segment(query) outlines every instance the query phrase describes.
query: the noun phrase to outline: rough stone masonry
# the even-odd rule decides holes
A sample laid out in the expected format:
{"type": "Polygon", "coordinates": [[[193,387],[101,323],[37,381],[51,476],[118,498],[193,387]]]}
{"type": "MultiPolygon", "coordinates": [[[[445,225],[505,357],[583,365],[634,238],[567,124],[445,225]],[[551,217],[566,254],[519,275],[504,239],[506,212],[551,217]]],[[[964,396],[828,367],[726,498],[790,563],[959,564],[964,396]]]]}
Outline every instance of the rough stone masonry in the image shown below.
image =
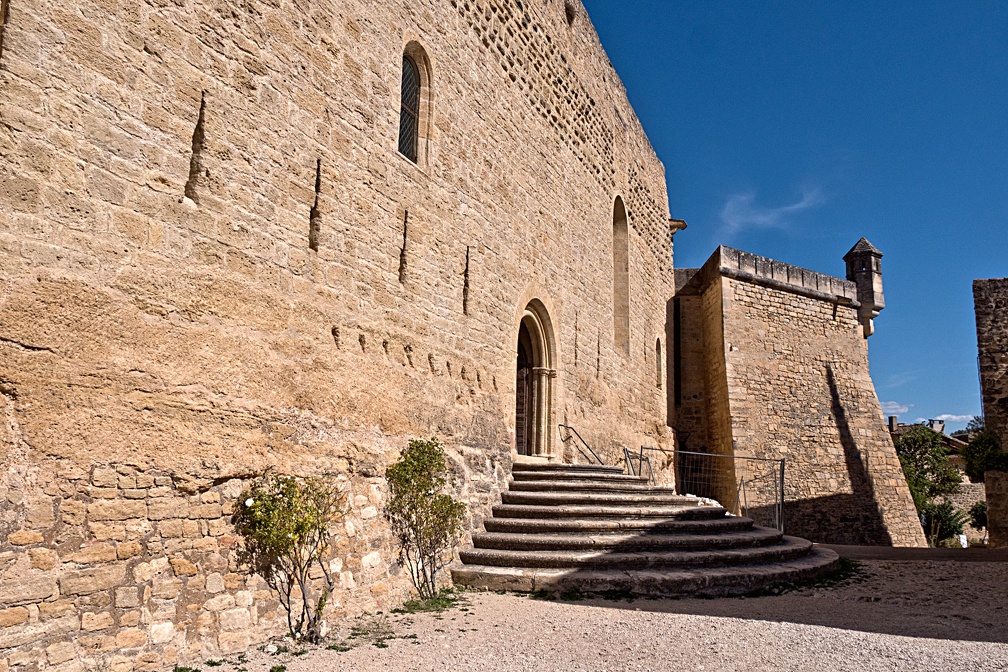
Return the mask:
{"type": "MultiPolygon", "coordinates": [[[[518,454],[556,460],[577,458],[559,439],[556,424],[571,423],[605,459],[615,463],[623,446],[674,447],[666,403],[669,352],[665,309],[675,290],[665,174],[578,0],[441,0],[362,2],[80,0],[39,3],[4,0],[0,38],[0,439],[0,669],[151,669],[238,651],[283,630],[274,598],[236,563],[228,512],[245,481],[268,467],[296,474],[336,473],[352,504],[335,541],[331,566],[341,576],[332,617],[383,608],[409,593],[381,515],[384,470],[411,437],[437,435],[446,443],[475,530],[496,500],[518,454]],[[416,103],[408,159],[402,152],[405,59],[415,68],[416,103]]],[[[866,359],[851,361],[868,391],[866,359]]]]}

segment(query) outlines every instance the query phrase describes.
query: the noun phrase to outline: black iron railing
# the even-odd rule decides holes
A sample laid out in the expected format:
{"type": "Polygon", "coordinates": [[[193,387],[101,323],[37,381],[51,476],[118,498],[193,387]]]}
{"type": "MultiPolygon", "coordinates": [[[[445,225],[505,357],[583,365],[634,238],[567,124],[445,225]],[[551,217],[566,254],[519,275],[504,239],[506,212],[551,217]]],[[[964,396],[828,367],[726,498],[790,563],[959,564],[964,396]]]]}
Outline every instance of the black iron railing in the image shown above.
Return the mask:
{"type": "Polygon", "coordinates": [[[564,424],[559,424],[561,439],[565,446],[572,445],[586,459],[591,463],[601,465],[605,464],[592,448],[587,444],[574,427],[564,424]]]}
{"type": "Polygon", "coordinates": [[[785,472],[785,459],[763,458],[671,450],[642,446],[639,452],[624,449],[624,457],[627,473],[646,478],[653,485],[674,486],[677,493],[712,498],[732,514],[750,517],[758,524],[783,531],[785,472]]]}

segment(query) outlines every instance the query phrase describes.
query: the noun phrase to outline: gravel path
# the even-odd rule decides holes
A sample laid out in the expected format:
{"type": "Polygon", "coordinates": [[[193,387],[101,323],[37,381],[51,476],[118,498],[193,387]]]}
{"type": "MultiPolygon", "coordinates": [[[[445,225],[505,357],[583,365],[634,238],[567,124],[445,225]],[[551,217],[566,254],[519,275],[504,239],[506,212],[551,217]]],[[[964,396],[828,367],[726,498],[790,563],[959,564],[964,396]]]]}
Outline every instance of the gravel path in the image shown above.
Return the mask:
{"type": "Polygon", "coordinates": [[[262,672],[283,664],[288,672],[347,670],[439,671],[444,670],[856,670],[860,672],[879,670],[1008,670],[1008,562],[897,562],[872,560],[861,562],[861,574],[843,585],[754,598],[611,601],[547,601],[516,595],[468,594],[457,607],[439,614],[371,615],[343,625],[333,642],[352,647],[346,651],[312,649],[303,654],[252,652],[245,662],[214,668],[223,671],[262,672]]]}

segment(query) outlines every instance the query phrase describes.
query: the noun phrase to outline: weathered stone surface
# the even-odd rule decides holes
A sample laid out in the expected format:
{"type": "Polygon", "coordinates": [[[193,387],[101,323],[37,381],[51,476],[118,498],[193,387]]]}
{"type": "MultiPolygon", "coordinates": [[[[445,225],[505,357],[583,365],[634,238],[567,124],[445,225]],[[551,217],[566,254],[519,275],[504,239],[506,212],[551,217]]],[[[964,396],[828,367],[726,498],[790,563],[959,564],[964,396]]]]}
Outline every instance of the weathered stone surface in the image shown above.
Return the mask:
{"type": "Polygon", "coordinates": [[[147,503],[142,501],[114,499],[112,500],[97,500],[87,506],[87,515],[91,521],[120,521],[135,518],[147,518],[147,503]]]}
{"type": "Polygon", "coordinates": [[[75,659],[77,655],[76,646],[71,642],[65,641],[52,644],[46,648],[47,661],[49,665],[57,665],[75,659]]]}
{"type": "Polygon", "coordinates": [[[126,573],[126,566],[121,564],[115,564],[87,570],[66,572],[59,580],[61,592],[67,595],[83,595],[109,589],[124,584],[126,573]]]}
{"type": "Polygon", "coordinates": [[[170,559],[170,562],[174,571],[177,576],[193,576],[197,574],[198,570],[197,566],[193,563],[186,559],[181,557],[175,557],[170,559]]]}
{"type": "Polygon", "coordinates": [[[89,612],[82,613],[81,629],[91,631],[103,630],[114,625],[114,620],[112,616],[109,612],[101,612],[97,613],[89,612]]]}
{"type": "Polygon", "coordinates": [[[990,471],[985,473],[985,493],[988,509],[988,524],[989,546],[996,548],[1008,547],[1008,472],[990,471]]]}
{"type": "Polygon", "coordinates": [[[241,631],[251,626],[251,618],[249,610],[245,608],[237,608],[224,611],[220,615],[220,626],[223,631],[241,631]]]}
{"type": "Polygon", "coordinates": [[[75,552],[68,555],[64,560],[80,564],[91,564],[111,562],[117,559],[116,547],[109,543],[100,542],[98,543],[88,544],[83,546],[75,552]]]}
{"type": "MultiPolygon", "coordinates": [[[[869,374],[867,344],[853,299],[858,295],[853,283],[722,246],[700,270],[679,270],[681,283],[673,307],[680,319],[680,389],[672,391],[672,413],[682,450],[786,460],[784,527],[789,533],[826,543],[922,546],[926,543],[869,374]]],[[[745,478],[749,510],[772,509],[779,478],[758,475],[757,465],[712,459],[707,465],[712,485],[686,484],[691,493],[705,486],[712,490],[701,492],[733,506],[739,490],[737,476],[745,478]]]]}
{"type": "Polygon", "coordinates": [[[1008,351],[1008,278],[978,279],[973,282],[973,290],[981,390],[985,426],[1001,436],[1002,448],[1008,448],[1008,359],[1003,354],[1008,351]]]}
{"type": "Polygon", "coordinates": [[[29,617],[29,613],[27,609],[23,607],[12,608],[0,610],[0,627],[9,627],[27,622],[29,617]]]}
{"type": "Polygon", "coordinates": [[[45,637],[59,636],[78,631],[80,627],[79,618],[75,615],[70,615],[59,618],[34,624],[17,626],[0,631],[0,649],[16,647],[35,642],[42,641],[45,637]]]}
{"type": "Polygon", "coordinates": [[[163,622],[159,623],[156,623],[151,626],[151,641],[155,644],[162,644],[171,640],[175,633],[175,625],[171,622],[163,622]]]}
{"type": "Polygon", "coordinates": [[[34,548],[29,550],[30,563],[33,568],[44,570],[49,570],[55,567],[59,560],[57,553],[51,549],[43,548],[34,548]]]}
{"type": "Polygon", "coordinates": [[[34,574],[14,579],[0,580],[0,605],[10,605],[27,604],[44,600],[54,595],[57,589],[56,581],[52,577],[34,574]]]}
{"type": "Polygon", "coordinates": [[[10,534],[9,534],[7,539],[9,543],[15,546],[23,546],[43,543],[44,539],[41,533],[30,530],[19,530],[10,534]]]}

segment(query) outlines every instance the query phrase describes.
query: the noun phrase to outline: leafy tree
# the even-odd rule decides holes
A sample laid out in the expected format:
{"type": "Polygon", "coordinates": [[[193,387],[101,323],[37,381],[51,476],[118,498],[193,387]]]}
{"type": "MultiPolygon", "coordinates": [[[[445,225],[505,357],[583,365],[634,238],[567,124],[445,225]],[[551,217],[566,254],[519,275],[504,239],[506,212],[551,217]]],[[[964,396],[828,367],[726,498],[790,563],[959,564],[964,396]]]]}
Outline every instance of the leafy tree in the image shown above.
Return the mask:
{"type": "Polygon", "coordinates": [[[937,502],[928,502],[920,513],[921,521],[924,532],[931,546],[937,546],[940,542],[963,534],[967,520],[967,514],[963,511],[958,509],[949,501],[937,502]]]}
{"type": "Polygon", "coordinates": [[[980,429],[973,437],[966,447],[962,449],[961,454],[964,460],[966,474],[973,483],[984,483],[984,472],[992,470],[1008,470],[1008,456],[1001,451],[1000,439],[992,430],[980,429]]]}
{"type": "Polygon", "coordinates": [[[435,437],[428,440],[410,440],[398,461],[387,468],[386,475],[390,490],[390,496],[384,512],[399,543],[399,563],[407,566],[414,584],[422,599],[434,599],[438,593],[436,580],[438,572],[451,561],[450,550],[460,539],[466,506],[443,491],[454,477],[449,475],[442,446],[435,437]]]}
{"type": "Polygon", "coordinates": [[[914,425],[906,429],[896,440],[895,447],[915,505],[919,513],[923,513],[925,508],[934,497],[955,494],[959,489],[961,477],[958,471],[948,459],[948,451],[941,445],[940,436],[929,428],[922,425],[914,425]]]}
{"type": "Polygon", "coordinates": [[[322,613],[335,583],[325,558],[329,550],[330,528],[343,518],[345,497],[331,477],[311,477],[302,479],[268,472],[252,482],[242,494],[233,514],[232,522],[245,543],[239,552],[239,560],[265,579],[268,585],[278,592],[281,604],[287,613],[288,631],[293,638],[318,643],[322,638],[322,613]],[[310,575],[315,567],[321,570],[321,586],[316,589],[310,575]]]}
{"type": "Polygon", "coordinates": [[[988,522],[988,509],[986,501],[978,501],[973,504],[968,513],[970,518],[971,525],[978,530],[982,529],[986,529],[988,522]]]}

